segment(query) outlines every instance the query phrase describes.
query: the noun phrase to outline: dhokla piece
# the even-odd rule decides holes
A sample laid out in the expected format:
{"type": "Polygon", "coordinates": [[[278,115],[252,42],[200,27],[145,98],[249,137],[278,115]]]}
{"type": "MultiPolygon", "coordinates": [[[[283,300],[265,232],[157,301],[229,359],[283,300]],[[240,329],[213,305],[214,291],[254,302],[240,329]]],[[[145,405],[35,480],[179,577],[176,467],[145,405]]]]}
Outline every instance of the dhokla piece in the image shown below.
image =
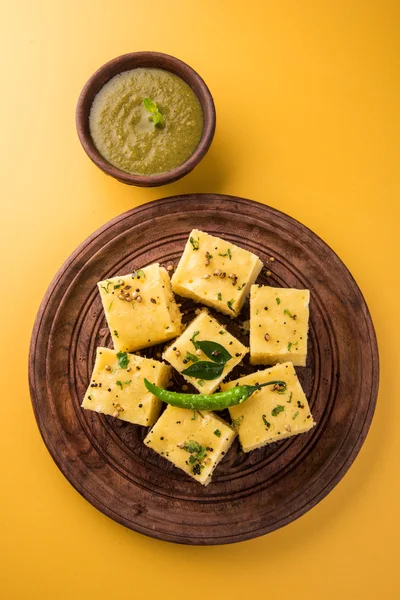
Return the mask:
{"type": "Polygon", "coordinates": [[[120,351],[132,352],[167,341],[179,335],[182,329],[181,314],[173,296],[169,277],[167,271],[156,263],[128,275],[115,277],[99,282],[98,286],[115,350],[120,351]]]}
{"type": "Polygon", "coordinates": [[[309,318],[309,306],[310,294],[309,290],[304,290],[253,285],[250,294],[250,363],[255,364],[266,364],[271,365],[281,362],[290,361],[296,366],[305,366],[307,353],[307,341],[309,318]]]}
{"type": "Polygon", "coordinates": [[[285,382],[286,388],[281,388],[277,386],[267,386],[253,393],[248,400],[229,409],[232,420],[232,424],[237,431],[244,452],[248,452],[270,443],[308,431],[315,425],[310,410],[306,397],[299,381],[292,363],[288,362],[243,377],[237,380],[222,384],[221,389],[227,390],[237,385],[254,385],[276,380],[285,382]]]}
{"type": "Polygon", "coordinates": [[[192,230],[179,263],[171,281],[172,288],[175,293],[211,307],[234,318],[238,315],[250,290],[250,286],[254,283],[262,268],[262,262],[256,255],[227,241],[198,230],[192,230]]]}
{"type": "Polygon", "coordinates": [[[144,383],[145,378],[161,387],[167,387],[171,371],[170,367],[162,362],[122,352],[117,352],[111,349],[99,347],[96,353],[96,358],[91,380],[82,404],[83,408],[115,417],[131,423],[147,426],[153,425],[159,414],[162,405],[161,401],[148,391],[144,383]]]}
{"type": "Polygon", "coordinates": [[[223,380],[242,359],[249,350],[233,336],[214,318],[210,315],[207,309],[203,309],[189,325],[180,337],[173,342],[163,353],[163,358],[171,364],[190,383],[203,394],[210,394],[214,392],[223,380]],[[219,361],[218,353],[212,358],[208,357],[205,352],[198,348],[198,344],[205,341],[218,343],[231,357],[222,364],[214,361],[219,361]],[[207,379],[201,375],[197,377],[187,375],[181,372],[194,365],[199,365],[208,361],[211,374],[216,371],[215,378],[207,379]]]}
{"type": "Polygon", "coordinates": [[[204,485],[208,484],[217,465],[228,451],[236,435],[235,431],[224,421],[213,413],[208,411],[194,411],[173,407],[169,405],[146,437],[144,443],[179,468],[204,485]]]}

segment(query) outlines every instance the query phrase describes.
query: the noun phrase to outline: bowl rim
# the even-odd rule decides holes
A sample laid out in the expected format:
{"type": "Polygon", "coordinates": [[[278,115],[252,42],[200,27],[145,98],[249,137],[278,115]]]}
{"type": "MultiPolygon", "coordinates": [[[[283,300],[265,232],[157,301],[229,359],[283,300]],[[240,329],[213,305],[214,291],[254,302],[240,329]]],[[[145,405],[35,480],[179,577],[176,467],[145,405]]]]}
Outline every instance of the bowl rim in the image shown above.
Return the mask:
{"type": "Polygon", "coordinates": [[[94,72],[85,84],[79,96],[76,108],[76,129],[82,146],[92,162],[107,174],[126,184],[148,187],[162,185],[175,181],[189,173],[202,159],[208,150],[214,137],[216,122],[216,114],[214,102],[209,89],[204,81],[196,71],[185,62],[168,54],[152,51],[138,51],[124,54],[116,57],[105,63],[94,72]],[[158,68],[172,72],[185,81],[191,88],[199,100],[202,108],[204,123],[202,135],[197,147],[185,162],[170,171],[153,175],[130,174],[114,166],[105,159],[97,149],[90,134],[89,125],[90,108],[96,95],[103,86],[114,76],[125,71],[141,67],[148,68],[158,68]]]}

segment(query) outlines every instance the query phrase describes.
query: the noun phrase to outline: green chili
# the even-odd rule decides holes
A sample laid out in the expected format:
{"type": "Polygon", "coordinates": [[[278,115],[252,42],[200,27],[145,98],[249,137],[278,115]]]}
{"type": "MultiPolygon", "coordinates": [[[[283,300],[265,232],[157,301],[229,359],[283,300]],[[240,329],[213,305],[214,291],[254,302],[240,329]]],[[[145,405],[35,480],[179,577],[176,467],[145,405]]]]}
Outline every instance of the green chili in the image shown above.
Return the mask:
{"type": "Polygon", "coordinates": [[[262,384],[237,386],[223,392],[212,394],[189,394],[173,392],[159,387],[151,383],[147,379],[143,379],[147,390],[163,401],[173,406],[193,410],[221,410],[228,407],[240,404],[246,400],[256,391],[265,386],[272,385],[276,385],[280,387],[286,388],[286,383],[282,381],[272,381],[262,384]]]}

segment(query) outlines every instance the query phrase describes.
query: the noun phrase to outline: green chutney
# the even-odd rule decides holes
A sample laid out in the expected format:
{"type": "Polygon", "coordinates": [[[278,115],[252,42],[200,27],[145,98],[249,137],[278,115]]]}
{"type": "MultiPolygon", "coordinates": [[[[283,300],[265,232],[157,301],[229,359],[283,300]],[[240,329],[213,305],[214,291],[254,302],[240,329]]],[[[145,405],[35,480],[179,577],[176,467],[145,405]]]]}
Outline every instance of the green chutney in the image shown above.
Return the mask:
{"type": "Polygon", "coordinates": [[[196,95],[189,86],[179,77],[167,71],[153,68],[136,68],[117,75],[104,85],[94,99],[89,116],[90,133],[96,148],[107,161],[119,169],[131,174],[152,175],[170,171],[183,163],[192,155],[199,143],[202,135],[204,122],[202,108],[196,95]],[[163,127],[155,125],[143,101],[147,98],[155,103],[163,118],[163,127]]]}

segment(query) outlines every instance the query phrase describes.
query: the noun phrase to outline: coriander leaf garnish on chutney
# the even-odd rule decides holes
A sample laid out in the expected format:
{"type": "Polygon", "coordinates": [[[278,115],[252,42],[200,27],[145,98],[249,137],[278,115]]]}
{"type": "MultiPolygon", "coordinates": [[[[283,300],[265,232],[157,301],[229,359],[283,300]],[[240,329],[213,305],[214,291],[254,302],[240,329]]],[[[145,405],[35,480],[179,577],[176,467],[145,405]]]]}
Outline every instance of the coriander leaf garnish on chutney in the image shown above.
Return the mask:
{"type": "Polygon", "coordinates": [[[149,121],[153,122],[154,126],[161,128],[165,127],[165,120],[158,107],[157,104],[148,98],[143,98],[143,104],[146,109],[150,114],[149,118],[148,116],[149,121]]]}

